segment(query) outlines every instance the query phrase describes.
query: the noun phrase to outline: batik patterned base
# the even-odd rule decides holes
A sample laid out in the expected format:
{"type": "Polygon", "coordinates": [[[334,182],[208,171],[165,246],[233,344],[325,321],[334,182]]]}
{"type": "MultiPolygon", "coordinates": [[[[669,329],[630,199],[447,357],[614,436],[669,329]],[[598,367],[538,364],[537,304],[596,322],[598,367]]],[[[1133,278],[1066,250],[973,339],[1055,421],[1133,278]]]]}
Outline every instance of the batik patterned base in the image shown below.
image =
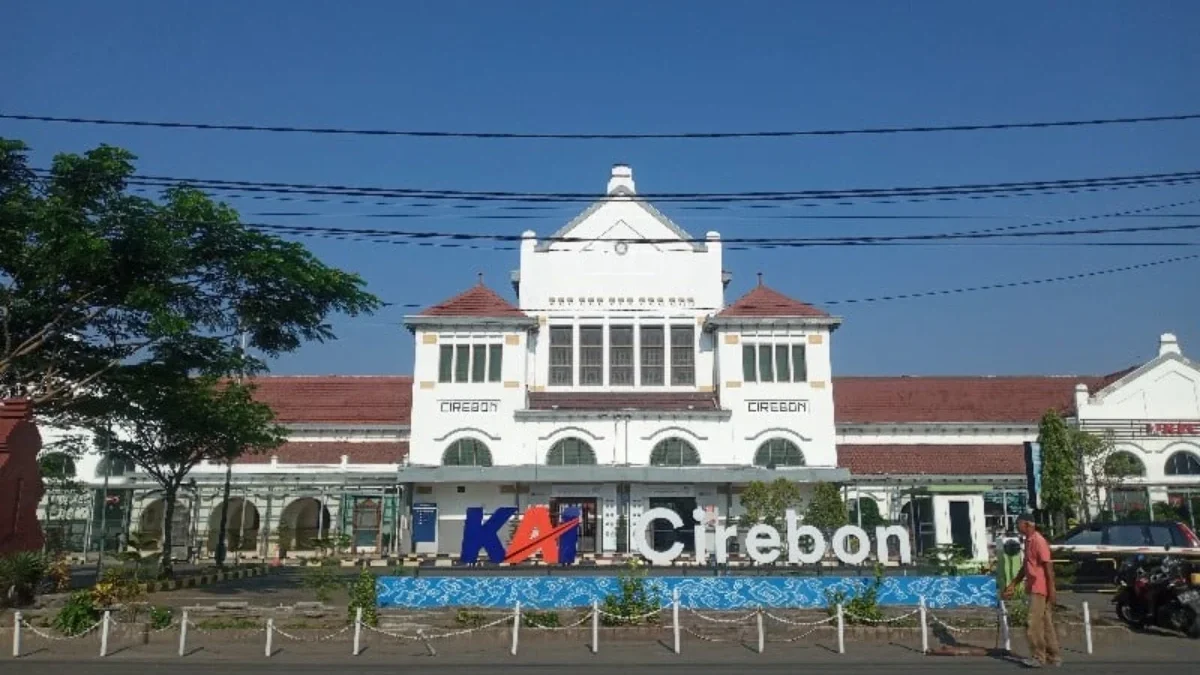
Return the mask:
{"type": "MultiPolygon", "coordinates": [[[[619,579],[615,576],[557,577],[465,576],[437,577],[381,577],[377,584],[379,607],[388,608],[483,607],[512,607],[518,600],[524,607],[541,609],[585,607],[619,591],[619,579]]],[[[767,577],[727,576],[723,577],[650,577],[645,580],[665,605],[677,590],[683,606],[717,610],[761,607],[782,608],[823,608],[829,605],[828,593],[840,591],[855,595],[874,580],[860,577],[767,577]]],[[[930,608],[989,607],[997,605],[997,588],[995,578],[989,576],[885,577],[879,593],[879,604],[894,606],[915,606],[923,595],[930,608]]]]}

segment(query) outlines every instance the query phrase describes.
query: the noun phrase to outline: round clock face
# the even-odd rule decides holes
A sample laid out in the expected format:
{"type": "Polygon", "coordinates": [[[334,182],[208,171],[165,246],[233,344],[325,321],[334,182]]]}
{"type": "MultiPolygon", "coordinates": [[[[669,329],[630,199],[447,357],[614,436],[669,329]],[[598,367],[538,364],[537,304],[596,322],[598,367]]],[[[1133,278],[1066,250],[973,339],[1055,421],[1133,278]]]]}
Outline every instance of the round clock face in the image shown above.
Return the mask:
{"type": "Polygon", "coordinates": [[[619,255],[624,255],[628,250],[628,246],[627,242],[622,241],[618,241],[614,247],[615,252],[619,255]]]}

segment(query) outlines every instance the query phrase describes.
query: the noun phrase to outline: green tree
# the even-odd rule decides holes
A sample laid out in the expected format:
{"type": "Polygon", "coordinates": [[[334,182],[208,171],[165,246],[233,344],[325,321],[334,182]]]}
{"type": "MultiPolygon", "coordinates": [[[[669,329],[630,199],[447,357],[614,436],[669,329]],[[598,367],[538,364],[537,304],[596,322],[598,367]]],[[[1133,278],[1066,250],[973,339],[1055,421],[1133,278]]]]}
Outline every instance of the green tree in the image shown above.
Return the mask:
{"type": "Polygon", "coordinates": [[[1042,477],[1040,498],[1041,508],[1052,518],[1055,530],[1060,532],[1065,530],[1067,516],[1079,502],[1078,480],[1079,466],[1070,431],[1064,420],[1057,412],[1047,411],[1040,421],[1038,441],[1041,445],[1042,461],[1042,477]]]}
{"type": "Polygon", "coordinates": [[[848,512],[838,485],[832,483],[818,482],[814,487],[813,499],[809,502],[804,519],[804,523],[823,529],[834,529],[848,524],[848,512]]]}
{"type": "MultiPolygon", "coordinates": [[[[0,329],[0,396],[29,396],[41,417],[70,414],[78,397],[100,389],[108,392],[119,383],[111,376],[118,366],[171,361],[208,376],[262,371],[265,362],[242,351],[232,338],[244,332],[252,352],[266,358],[293,351],[306,341],[333,339],[327,316],[337,311],[353,315],[373,311],[380,303],[362,288],[361,278],[320,264],[302,245],[262,233],[240,223],[236,211],[187,186],[166,187],[158,201],[127,194],[126,187],[134,172],[132,153],[105,144],[82,155],[58,155],[47,172],[36,172],[28,166],[25,144],[0,137],[0,329]]],[[[103,416],[107,411],[92,405],[88,414],[103,416]]]]}
{"type": "Polygon", "coordinates": [[[740,497],[740,502],[744,512],[739,521],[740,525],[747,527],[762,523],[778,528],[785,519],[786,511],[799,505],[804,495],[798,483],[781,477],[769,483],[761,481],[753,481],[747,484],[740,497]]]}
{"type": "Polygon", "coordinates": [[[113,386],[96,397],[93,402],[105,410],[121,432],[113,435],[114,450],[131,461],[159,484],[164,505],[164,527],[161,552],[160,572],[164,577],[172,575],[173,518],[178,494],[190,471],[202,461],[226,462],[243,454],[265,452],[285,442],[285,430],[273,423],[273,412],[269,406],[252,398],[252,387],[210,376],[197,376],[168,364],[141,364],[114,369],[112,376],[113,386]]]}
{"type": "Polygon", "coordinates": [[[859,509],[861,509],[861,526],[869,532],[879,526],[886,525],[887,521],[881,515],[878,504],[875,500],[869,497],[860,497],[852,501],[853,505],[849,507],[848,516],[849,523],[857,525],[860,519],[859,509]]]}

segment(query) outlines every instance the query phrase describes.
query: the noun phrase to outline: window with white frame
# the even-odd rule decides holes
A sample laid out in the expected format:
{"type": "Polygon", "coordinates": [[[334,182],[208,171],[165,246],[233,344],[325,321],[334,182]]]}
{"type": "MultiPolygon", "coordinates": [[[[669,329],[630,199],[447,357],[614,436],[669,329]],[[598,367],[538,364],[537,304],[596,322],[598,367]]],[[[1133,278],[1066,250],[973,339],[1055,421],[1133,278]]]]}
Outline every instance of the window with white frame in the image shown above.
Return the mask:
{"type": "Polygon", "coordinates": [[[444,344],[439,347],[438,381],[445,383],[465,383],[500,382],[502,374],[502,365],[503,345],[496,343],[463,343],[459,344],[444,344]]]}
{"type": "Polygon", "coordinates": [[[602,386],[604,382],[604,332],[602,326],[580,326],[579,331],[580,351],[579,382],[581,386],[602,386]]]}
{"type": "Polygon", "coordinates": [[[555,326],[550,328],[550,351],[549,384],[553,386],[570,386],[574,384],[574,328],[570,326],[555,326]]]}
{"type": "Polygon", "coordinates": [[[693,326],[671,326],[670,330],[671,340],[671,386],[693,386],[695,382],[695,330],[693,326]]]}
{"type": "Polygon", "coordinates": [[[640,352],[640,384],[644,386],[661,386],[665,384],[665,351],[664,330],[663,326],[643,326],[639,327],[641,347],[640,352]]]}
{"type": "Polygon", "coordinates": [[[765,383],[778,382],[807,382],[806,352],[804,344],[776,343],[747,343],[743,345],[742,353],[744,381],[765,383]]]}
{"type": "Polygon", "coordinates": [[[614,386],[634,386],[634,330],[632,326],[609,326],[609,385],[614,386]]]}

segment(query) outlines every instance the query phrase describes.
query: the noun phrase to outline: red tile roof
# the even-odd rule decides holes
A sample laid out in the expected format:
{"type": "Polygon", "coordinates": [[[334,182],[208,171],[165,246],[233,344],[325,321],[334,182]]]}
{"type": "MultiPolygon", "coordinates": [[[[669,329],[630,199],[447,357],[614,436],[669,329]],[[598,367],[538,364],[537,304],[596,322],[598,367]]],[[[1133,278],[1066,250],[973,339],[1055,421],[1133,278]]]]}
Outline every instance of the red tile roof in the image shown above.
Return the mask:
{"type": "Polygon", "coordinates": [[[719,401],[716,394],[699,392],[545,392],[529,392],[529,409],[547,410],[556,408],[562,410],[613,410],[630,409],[676,411],[699,410],[720,410],[719,401]]]}
{"type": "Polygon", "coordinates": [[[852,475],[1023,475],[1025,471],[1023,446],[1017,445],[842,445],[837,446],[838,465],[849,470],[852,475]]]}
{"type": "Polygon", "coordinates": [[[481,283],[460,294],[421,311],[420,316],[471,317],[488,317],[493,318],[516,317],[526,317],[526,315],[494,291],[481,283]]]}
{"type": "Polygon", "coordinates": [[[409,425],[411,417],[413,379],[408,376],[265,376],[254,379],[255,398],[272,406],[279,423],[307,423],[390,424],[409,425]]]}
{"type": "Polygon", "coordinates": [[[1094,392],[1128,372],[1124,371],[1106,376],[1026,376],[1002,377],[922,376],[876,377],[833,377],[836,422],[841,423],[970,422],[1035,423],[1048,409],[1068,414],[1074,411],[1074,389],[1077,384],[1084,383],[1094,392]]]}
{"type": "Polygon", "coordinates": [[[262,454],[242,456],[237,463],[251,463],[258,464],[269,463],[272,456],[277,456],[279,464],[340,464],[342,455],[348,455],[351,464],[397,464],[409,453],[409,442],[289,442],[275,450],[262,454]]]}
{"type": "Polygon", "coordinates": [[[760,277],[760,284],[720,312],[715,316],[732,318],[745,317],[771,318],[784,317],[829,317],[828,313],[816,307],[788,297],[762,284],[760,277]]]}

